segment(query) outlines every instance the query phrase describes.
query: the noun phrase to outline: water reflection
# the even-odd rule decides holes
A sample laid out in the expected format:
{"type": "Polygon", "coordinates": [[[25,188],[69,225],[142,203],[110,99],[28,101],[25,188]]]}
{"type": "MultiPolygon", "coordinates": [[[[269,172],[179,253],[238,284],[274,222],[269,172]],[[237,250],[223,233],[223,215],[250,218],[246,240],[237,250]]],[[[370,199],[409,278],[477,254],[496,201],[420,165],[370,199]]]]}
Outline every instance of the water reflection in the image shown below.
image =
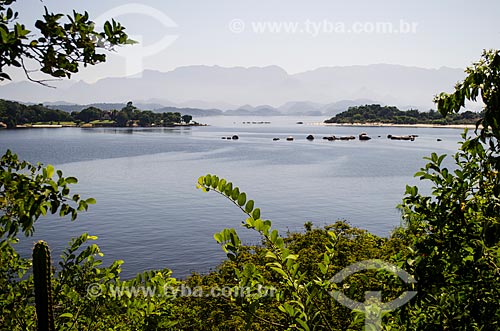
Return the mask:
{"type": "Polygon", "coordinates": [[[151,127],[143,128],[145,127],[119,128],[110,127],[106,128],[81,128],[82,131],[88,133],[114,134],[139,134],[137,133],[146,134],[167,134],[188,135],[192,135],[192,128],[190,127],[178,126],[180,127],[151,127]]]}

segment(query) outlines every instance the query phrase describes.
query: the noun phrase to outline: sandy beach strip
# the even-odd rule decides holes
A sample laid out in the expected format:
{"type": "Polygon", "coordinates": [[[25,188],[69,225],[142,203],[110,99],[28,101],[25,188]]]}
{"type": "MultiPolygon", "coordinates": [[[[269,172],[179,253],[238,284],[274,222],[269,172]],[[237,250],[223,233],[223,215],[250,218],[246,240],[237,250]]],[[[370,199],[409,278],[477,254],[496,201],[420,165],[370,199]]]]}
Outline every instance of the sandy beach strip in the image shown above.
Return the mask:
{"type": "Polygon", "coordinates": [[[477,125],[473,124],[452,124],[448,125],[428,124],[404,124],[382,123],[377,122],[371,123],[332,123],[316,122],[306,123],[310,125],[324,126],[347,127],[392,127],[415,128],[434,128],[457,129],[475,129],[477,125]]]}

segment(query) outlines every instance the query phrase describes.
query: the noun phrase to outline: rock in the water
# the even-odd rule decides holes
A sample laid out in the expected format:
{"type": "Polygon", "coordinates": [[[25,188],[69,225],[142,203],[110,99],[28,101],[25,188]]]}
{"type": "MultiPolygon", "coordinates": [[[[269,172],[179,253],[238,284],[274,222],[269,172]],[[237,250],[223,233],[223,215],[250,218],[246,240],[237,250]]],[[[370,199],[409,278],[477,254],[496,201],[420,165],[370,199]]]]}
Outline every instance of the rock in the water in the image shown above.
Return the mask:
{"type": "Polygon", "coordinates": [[[390,133],[387,137],[388,139],[395,140],[408,140],[413,141],[415,140],[415,136],[413,135],[398,136],[390,135],[390,133]]]}
{"type": "Polygon", "coordinates": [[[291,136],[290,136],[285,139],[288,141],[292,141],[295,139],[291,136]]]}
{"type": "Polygon", "coordinates": [[[233,140],[237,140],[240,138],[236,135],[233,135],[232,138],[233,140]]]}
{"type": "Polygon", "coordinates": [[[368,136],[367,133],[363,132],[359,134],[359,140],[362,141],[370,140],[372,138],[368,136]]]}
{"type": "Polygon", "coordinates": [[[315,139],[313,135],[312,136],[311,134],[307,136],[306,139],[309,140],[314,140],[315,139]]]}

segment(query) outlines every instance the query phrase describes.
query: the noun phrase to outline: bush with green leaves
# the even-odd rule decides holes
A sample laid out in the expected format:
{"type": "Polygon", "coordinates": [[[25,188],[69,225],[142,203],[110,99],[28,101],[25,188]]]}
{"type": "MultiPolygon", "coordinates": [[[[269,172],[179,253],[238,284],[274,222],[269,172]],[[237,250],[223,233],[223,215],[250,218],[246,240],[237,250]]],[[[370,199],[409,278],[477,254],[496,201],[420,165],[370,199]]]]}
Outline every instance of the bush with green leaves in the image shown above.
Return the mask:
{"type": "Polygon", "coordinates": [[[447,329],[466,330],[492,330],[500,328],[500,252],[499,248],[500,230],[499,177],[486,156],[486,152],[482,144],[472,138],[466,138],[459,152],[454,157],[457,169],[452,170],[441,165],[444,157],[433,154],[428,158],[429,162],[416,176],[433,183],[432,196],[421,195],[416,187],[408,187],[402,204],[408,237],[412,239],[411,248],[402,263],[405,269],[414,275],[417,281],[418,296],[410,305],[406,306],[404,319],[409,322],[408,329],[443,330],[447,329]]]}
{"type": "Polygon", "coordinates": [[[61,171],[55,171],[54,167],[50,165],[44,167],[40,164],[34,165],[20,159],[9,150],[0,160],[0,294],[0,300],[2,312],[0,319],[0,325],[14,329],[18,328],[25,329],[32,327],[34,322],[26,317],[34,315],[33,298],[32,294],[33,284],[33,278],[27,274],[31,268],[31,261],[20,257],[15,249],[15,245],[19,240],[18,233],[22,232],[26,236],[31,236],[35,229],[35,223],[40,217],[50,213],[58,213],[62,216],[70,215],[72,220],[76,219],[78,211],[86,210],[89,204],[95,203],[94,198],[83,199],[77,194],[71,196],[69,185],[77,183],[77,179],[73,177],[64,177],[61,171]]]}
{"type": "Polygon", "coordinates": [[[253,254],[253,258],[249,259],[246,248],[242,245],[236,230],[232,228],[224,229],[214,235],[215,240],[221,245],[231,263],[232,276],[238,287],[249,289],[250,294],[240,299],[240,307],[246,314],[245,320],[247,329],[254,329],[254,322],[274,330],[325,330],[358,329],[364,325],[363,313],[351,311],[336,301],[333,291],[342,291],[358,302],[365,302],[365,291],[380,290],[385,301],[390,301],[412,286],[406,284],[400,279],[386,270],[368,270],[357,273],[340,283],[333,282],[332,277],[353,263],[371,259],[386,258],[394,253],[396,247],[403,247],[405,242],[396,238],[390,239],[377,237],[365,231],[349,227],[345,222],[339,222],[324,229],[312,229],[311,225],[306,225],[308,230],[305,234],[291,234],[287,237],[280,236],[277,230],[272,228],[272,221],[262,219],[260,209],[256,208],[253,200],[247,200],[246,194],[227,180],[209,174],[198,179],[198,187],[205,191],[213,191],[225,197],[235,204],[248,217],[242,223],[243,227],[256,231],[262,236],[262,247],[253,254]],[[258,295],[263,288],[273,288],[265,297],[258,295]]]}
{"type": "Polygon", "coordinates": [[[412,241],[409,253],[400,260],[405,269],[413,273],[417,280],[418,295],[399,317],[399,324],[411,330],[496,330],[500,328],[500,180],[498,174],[500,167],[499,149],[500,127],[500,52],[491,50],[483,53],[483,58],[466,70],[467,76],[463,82],[458,83],[454,92],[449,94],[443,93],[436,97],[438,109],[443,115],[459,111],[467,101],[476,101],[480,95],[484,105],[484,118],[477,123],[476,135],[470,136],[465,131],[459,151],[454,155],[454,168],[450,169],[442,165],[446,156],[433,153],[428,159],[429,163],[415,175],[422,180],[431,182],[433,187],[431,196],[421,194],[417,187],[407,187],[402,206],[406,234],[412,241]]]}
{"type": "MultiPolygon", "coordinates": [[[[122,261],[115,261],[109,267],[102,266],[102,253],[97,245],[89,243],[98,238],[85,233],[71,240],[68,248],[64,251],[58,264],[58,271],[51,270],[54,318],[56,330],[109,330],[111,325],[117,329],[140,330],[154,330],[171,326],[176,323],[171,314],[172,298],[163,295],[149,296],[145,293],[131,293],[133,288],[159,288],[177,285],[177,281],[171,277],[171,271],[167,269],[142,273],[132,280],[121,280],[120,275],[122,261]]],[[[53,166],[33,165],[25,161],[20,161],[16,155],[8,150],[0,161],[0,330],[35,330],[37,326],[36,322],[34,288],[31,260],[22,257],[15,251],[15,246],[21,239],[17,236],[21,232],[26,237],[32,236],[35,230],[35,223],[48,213],[69,216],[73,220],[77,219],[78,212],[86,210],[90,204],[96,203],[93,198],[83,199],[77,194],[70,195],[70,185],[78,183],[75,177],[64,177],[60,170],[55,170],[53,166]]]]}

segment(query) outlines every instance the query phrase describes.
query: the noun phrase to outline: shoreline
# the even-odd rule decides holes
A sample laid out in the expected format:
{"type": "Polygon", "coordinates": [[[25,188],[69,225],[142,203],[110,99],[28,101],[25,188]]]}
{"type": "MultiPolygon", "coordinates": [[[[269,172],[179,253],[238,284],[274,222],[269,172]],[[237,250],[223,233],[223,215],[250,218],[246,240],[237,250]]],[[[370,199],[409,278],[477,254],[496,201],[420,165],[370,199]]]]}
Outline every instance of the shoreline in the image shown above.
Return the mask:
{"type": "Polygon", "coordinates": [[[322,126],[349,127],[392,127],[415,128],[432,128],[455,129],[475,129],[477,125],[473,124],[451,124],[447,125],[435,124],[404,124],[382,123],[377,122],[375,123],[331,123],[317,122],[307,123],[310,125],[322,126]]]}
{"type": "Polygon", "coordinates": [[[53,129],[62,128],[82,128],[86,129],[93,128],[157,128],[180,127],[189,127],[208,126],[207,124],[203,124],[199,123],[195,124],[176,124],[164,126],[112,126],[86,123],[81,125],[71,124],[22,124],[16,125],[15,129],[28,129],[49,128],[53,129]]]}

